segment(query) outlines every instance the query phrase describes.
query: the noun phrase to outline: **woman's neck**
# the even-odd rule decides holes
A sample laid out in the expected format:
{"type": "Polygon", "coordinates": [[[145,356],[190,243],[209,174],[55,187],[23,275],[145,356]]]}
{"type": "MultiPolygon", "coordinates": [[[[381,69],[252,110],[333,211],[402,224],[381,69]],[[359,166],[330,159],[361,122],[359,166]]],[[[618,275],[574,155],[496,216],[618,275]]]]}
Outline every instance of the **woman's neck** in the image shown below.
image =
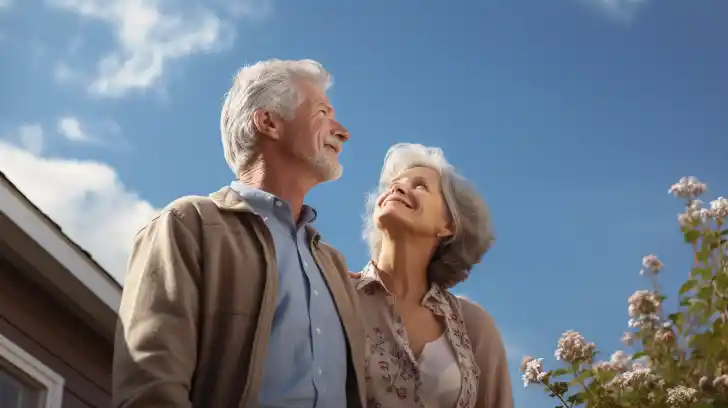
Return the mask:
{"type": "Polygon", "coordinates": [[[384,236],[380,253],[374,263],[380,272],[380,277],[388,290],[400,301],[408,303],[421,303],[422,299],[429,289],[428,275],[427,271],[430,260],[437,244],[436,240],[426,238],[406,237],[395,238],[384,236]]]}

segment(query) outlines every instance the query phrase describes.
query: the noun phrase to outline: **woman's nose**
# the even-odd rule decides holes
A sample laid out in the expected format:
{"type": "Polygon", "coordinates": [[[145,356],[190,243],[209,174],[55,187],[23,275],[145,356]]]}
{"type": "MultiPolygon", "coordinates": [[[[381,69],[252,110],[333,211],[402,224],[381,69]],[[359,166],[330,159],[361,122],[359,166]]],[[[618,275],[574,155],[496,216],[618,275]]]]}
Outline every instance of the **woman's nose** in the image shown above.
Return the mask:
{"type": "Polygon", "coordinates": [[[399,184],[394,184],[396,185],[393,185],[392,191],[402,195],[406,195],[406,192],[403,186],[399,184]]]}

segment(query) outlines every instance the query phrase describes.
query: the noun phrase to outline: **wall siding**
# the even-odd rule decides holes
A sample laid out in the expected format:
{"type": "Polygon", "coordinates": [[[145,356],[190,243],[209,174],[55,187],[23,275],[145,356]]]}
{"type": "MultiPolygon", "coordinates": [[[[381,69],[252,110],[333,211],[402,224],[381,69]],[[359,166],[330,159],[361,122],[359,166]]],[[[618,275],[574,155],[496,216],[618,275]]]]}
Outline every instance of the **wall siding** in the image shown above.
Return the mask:
{"type": "Polygon", "coordinates": [[[65,384],[63,408],[105,408],[110,406],[111,380],[111,368],[113,356],[113,345],[90,329],[84,322],[65,310],[61,303],[51,298],[29,280],[6,260],[0,257],[0,333],[22,348],[65,378],[65,384]]]}

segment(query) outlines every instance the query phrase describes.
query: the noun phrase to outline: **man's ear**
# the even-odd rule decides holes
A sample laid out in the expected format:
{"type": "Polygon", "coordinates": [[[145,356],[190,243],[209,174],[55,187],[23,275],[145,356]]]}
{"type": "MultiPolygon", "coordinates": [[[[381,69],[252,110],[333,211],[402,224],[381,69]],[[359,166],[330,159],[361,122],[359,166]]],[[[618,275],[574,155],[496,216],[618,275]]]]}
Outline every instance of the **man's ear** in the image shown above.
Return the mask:
{"type": "Polygon", "coordinates": [[[282,122],[276,114],[262,109],[254,111],[252,119],[255,129],[261,134],[276,140],[280,138],[280,133],[282,122]]]}

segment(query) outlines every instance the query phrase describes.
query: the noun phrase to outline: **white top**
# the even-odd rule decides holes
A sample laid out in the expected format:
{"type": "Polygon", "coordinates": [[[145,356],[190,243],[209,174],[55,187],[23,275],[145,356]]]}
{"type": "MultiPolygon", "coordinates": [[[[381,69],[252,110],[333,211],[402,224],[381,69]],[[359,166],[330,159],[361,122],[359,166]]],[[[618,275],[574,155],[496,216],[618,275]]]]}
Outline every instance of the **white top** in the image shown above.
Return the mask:
{"type": "Polygon", "coordinates": [[[453,347],[444,333],[438,339],[426,344],[418,359],[418,364],[422,381],[421,395],[424,408],[455,408],[461,390],[462,376],[453,347]]]}

